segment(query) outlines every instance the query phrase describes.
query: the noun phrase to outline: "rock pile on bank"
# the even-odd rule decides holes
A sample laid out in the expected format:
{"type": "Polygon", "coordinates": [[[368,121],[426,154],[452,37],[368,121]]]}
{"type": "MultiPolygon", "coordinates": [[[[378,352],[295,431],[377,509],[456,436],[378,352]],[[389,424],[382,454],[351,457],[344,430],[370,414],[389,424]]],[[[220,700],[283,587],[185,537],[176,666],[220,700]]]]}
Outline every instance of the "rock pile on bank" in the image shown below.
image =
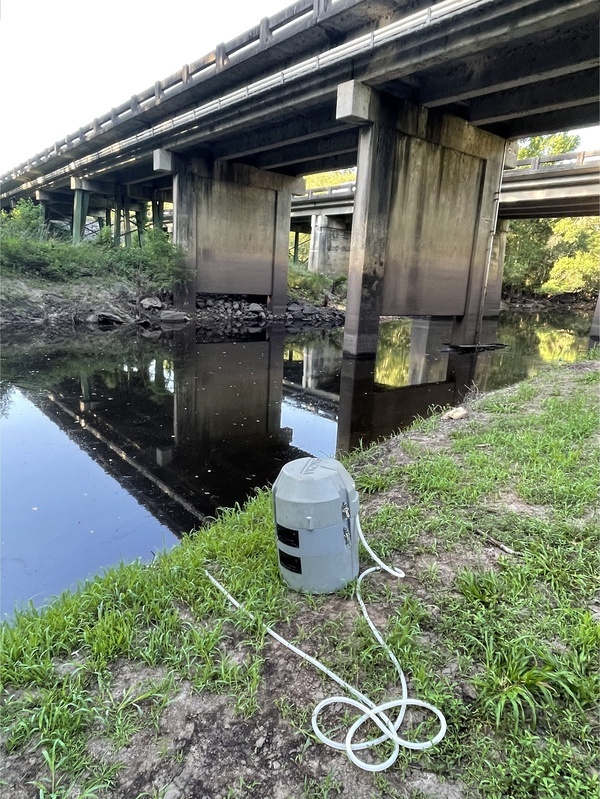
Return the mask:
{"type": "Polygon", "coordinates": [[[337,308],[330,306],[318,307],[309,303],[296,300],[289,300],[284,314],[273,314],[265,304],[250,300],[243,296],[235,296],[217,297],[209,295],[199,295],[197,299],[197,309],[196,318],[198,326],[209,329],[219,329],[223,332],[233,334],[258,332],[268,325],[275,323],[283,323],[289,332],[300,332],[304,330],[335,327],[344,324],[344,313],[337,308]]]}

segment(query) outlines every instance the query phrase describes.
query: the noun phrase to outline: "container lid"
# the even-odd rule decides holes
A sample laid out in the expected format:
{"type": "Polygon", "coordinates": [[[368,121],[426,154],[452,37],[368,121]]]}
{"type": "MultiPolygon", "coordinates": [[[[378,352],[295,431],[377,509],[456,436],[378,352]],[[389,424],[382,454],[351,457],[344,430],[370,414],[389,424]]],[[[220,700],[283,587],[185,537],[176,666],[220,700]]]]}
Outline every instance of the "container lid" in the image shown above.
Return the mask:
{"type": "Polygon", "coordinates": [[[357,515],[359,501],[353,480],[343,465],[333,458],[321,459],[308,457],[291,461],[283,467],[273,486],[276,522],[291,529],[303,529],[310,530],[333,526],[342,520],[342,503],[347,504],[351,516],[357,515]]]}

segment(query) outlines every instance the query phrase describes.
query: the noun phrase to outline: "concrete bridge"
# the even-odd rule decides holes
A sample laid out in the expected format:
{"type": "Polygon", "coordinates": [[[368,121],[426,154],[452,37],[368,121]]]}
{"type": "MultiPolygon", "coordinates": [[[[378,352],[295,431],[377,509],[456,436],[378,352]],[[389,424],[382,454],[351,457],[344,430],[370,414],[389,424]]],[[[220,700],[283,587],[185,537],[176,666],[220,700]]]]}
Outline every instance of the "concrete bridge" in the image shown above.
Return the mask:
{"type": "Polygon", "coordinates": [[[297,177],[311,172],[357,165],[357,182],[351,250],[345,352],[356,355],[375,351],[379,314],[454,315],[453,343],[472,343],[479,337],[498,203],[498,189],[509,139],[594,124],[598,119],[598,20],[596,0],[439,0],[300,0],[292,5],[66,137],[1,178],[3,208],[20,198],[33,196],[55,208],[69,209],[76,241],[89,215],[102,215],[118,238],[130,235],[132,213],[141,224],[145,203],[152,202],[154,224],[160,225],[164,202],[173,202],[173,238],[185,247],[192,276],[180,302],[193,306],[196,291],[246,293],[266,296],[276,313],[285,302],[291,195],[304,190],[297,177]]]}

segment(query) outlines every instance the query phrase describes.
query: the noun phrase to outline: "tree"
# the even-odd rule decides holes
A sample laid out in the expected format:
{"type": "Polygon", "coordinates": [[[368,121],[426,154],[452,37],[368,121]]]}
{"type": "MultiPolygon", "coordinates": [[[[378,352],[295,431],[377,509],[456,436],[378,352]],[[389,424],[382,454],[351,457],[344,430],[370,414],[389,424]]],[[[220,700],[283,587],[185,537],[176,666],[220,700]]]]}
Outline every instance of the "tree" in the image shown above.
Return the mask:
{"type": "Polygon", "coordinates": [[[531,158],[539,156],[555,155],[575,151],[579,146],[581,140],[578,135],[568,134],[563,132],[542,136],[536,136],[519,141],[518,159],[531,158]]]}
{"type": "Polygon", "coordinates": [[[307,189],[319,188],[333,186],[348,182],[353,182],[356,178],[356,168],[347,168],[338,170],[312,174],[305,177],[306,185],[307,189]]]}
{"type": "MultiPolygon", "coordinates": [[[[503,289],[509,296],[522,293],[534,293],[540,290],[542,285],[548,280],[553,265],[557,258],[550,245],[554,232],[554,225],[557,220],[547,219],[524,219],[511,221],[507,241],[503,277],[503,289]]],[[[564,133],[558,133],[549,135],[532,137],[521,141],[518,153],[519,159],[558,154],[576,150],[580,143],[580,136],[564,133]]]]}
{"type": "Polygon", "coordinates": [[[553,263],[547,279],[541,286],[541,291],[551,295],[563,293],[580,293],[591,297],[597,294],[600,277],[600,222],[597,218],[586,217],[558,219],[552,226],[552,235],[549,241],[550,252],[553,256],[553,263]]]}

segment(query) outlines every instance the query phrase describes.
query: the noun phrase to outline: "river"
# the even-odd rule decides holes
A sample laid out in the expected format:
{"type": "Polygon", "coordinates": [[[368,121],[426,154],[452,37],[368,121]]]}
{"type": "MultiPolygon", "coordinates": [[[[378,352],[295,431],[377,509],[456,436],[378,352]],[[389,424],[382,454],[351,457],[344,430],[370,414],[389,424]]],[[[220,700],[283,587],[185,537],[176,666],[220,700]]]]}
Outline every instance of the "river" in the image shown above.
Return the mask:
{"type": "Polygon", "coordinates": [[[304,455],[330,456],[392,433],[436,407],[459,404],[468,389],[488,391],[517,382],[551,362],[577,360],[586,354],[591,315],[571,313],[517,314],[504,312],[486,338],[507,345],[498,350],[467,354],[449,353],[450,320],[418,318],[382,322],[377,359],[355,360],[342,358],[343,329],[289,335],[268,330],[240,340],[196,341],[194,330],[131,336],[118,331],[59,335],[52,331],[3,336],[0,420],[1,448],[2,615],[6,617],[31,602],[38,607],[67,588],[121,561],[151,560],[157,551],[175,546],[180,537],[223,508],[240,504],[257,488],[272,482],[285,462],[304,455]]]}

